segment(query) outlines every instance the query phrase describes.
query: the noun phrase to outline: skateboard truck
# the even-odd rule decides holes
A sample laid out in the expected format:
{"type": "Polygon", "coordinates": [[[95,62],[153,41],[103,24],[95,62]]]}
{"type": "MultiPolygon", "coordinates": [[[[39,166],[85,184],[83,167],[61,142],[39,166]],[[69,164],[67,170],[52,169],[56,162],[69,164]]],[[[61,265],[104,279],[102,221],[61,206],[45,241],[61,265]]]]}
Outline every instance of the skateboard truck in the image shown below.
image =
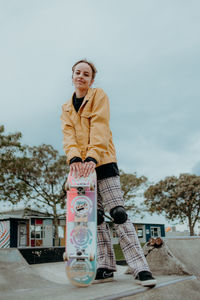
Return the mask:
{"type": "Polygon", "coordinates": [[[90,256],[89,254],[85,254],[84,251],[78,250],[76,254],[72,254],[68,256],[66,252],[63,255],[63,257],[64,261],[68,261],[70,259],[76,259],[81,261],[82,260],[88,259],[88,260],[92,261],[96,258],[95,257],[94,253],[90,253],[90,256]]]}
{"type": "Polygon", "coordinates": [[[80,195],[84,195],[87,187],[88,189],[89,187],[90,191],[94,191],[95,187],[94,183],[90,182],[90,183],[86,185],[84,183],[82,186],[78,186],[77,188],[77,184],[75,185],[71,184],[67,182],[66,185],[66,189],[68,192],[71,188],[75,188],[77,191],[79,196],[80,195]]]}
{"type": "Polygon", "coordinates": [[[85,191],[84,187],[78,187],[77,190],[78,195],[85,195],[85,191]]]}

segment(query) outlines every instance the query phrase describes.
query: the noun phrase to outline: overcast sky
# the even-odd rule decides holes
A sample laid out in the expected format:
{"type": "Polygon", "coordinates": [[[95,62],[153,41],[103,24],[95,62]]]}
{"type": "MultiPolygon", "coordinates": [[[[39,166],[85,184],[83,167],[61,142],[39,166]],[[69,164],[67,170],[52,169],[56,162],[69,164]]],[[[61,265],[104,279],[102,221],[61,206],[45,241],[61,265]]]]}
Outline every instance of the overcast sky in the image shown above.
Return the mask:
{"type": "Polygon", "coordinates": [[[60,124],[61,105],[74,93],[71,78],[71,67],[78,59],[85,58],[93,61],[99,71],[94,86],[103,88],[109,97],[111,108],[111,126],[117,151],[119,167],[125,171],[147,176],[150,180],[155,182],[167,176],[188,172],[200,175],[200,119],[200,0],[170,0],[166,1],[156,0],[85,0],[0,0],[0,123],[4,124],[7,132],[21,131],[23,135],[23,142],[30,145],[51,144],[63,154],[60,124]]]}

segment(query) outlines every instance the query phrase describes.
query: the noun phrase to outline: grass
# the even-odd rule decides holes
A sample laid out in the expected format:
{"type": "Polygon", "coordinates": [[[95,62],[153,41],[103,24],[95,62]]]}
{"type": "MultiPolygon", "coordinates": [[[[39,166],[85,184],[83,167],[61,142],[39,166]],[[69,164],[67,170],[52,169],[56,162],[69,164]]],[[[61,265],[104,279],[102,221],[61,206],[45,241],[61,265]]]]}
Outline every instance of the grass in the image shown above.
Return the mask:
{"type": "Polygon", "coordinates": [[[125,259],[123,253],[119,244],[115,244],[113,245],[115,254],[116,260],[124,260],[125,259]]]}
{"type": "MultiPolygon", "coordinates": [[[[115,244],[113,245],[114,249],[115,255],[117,261],[120,260],[125,260],[123,253],[119,244],[115,244]]],[[[141,243],[141,247],[143,247],[145,243],[141,243]]]]}

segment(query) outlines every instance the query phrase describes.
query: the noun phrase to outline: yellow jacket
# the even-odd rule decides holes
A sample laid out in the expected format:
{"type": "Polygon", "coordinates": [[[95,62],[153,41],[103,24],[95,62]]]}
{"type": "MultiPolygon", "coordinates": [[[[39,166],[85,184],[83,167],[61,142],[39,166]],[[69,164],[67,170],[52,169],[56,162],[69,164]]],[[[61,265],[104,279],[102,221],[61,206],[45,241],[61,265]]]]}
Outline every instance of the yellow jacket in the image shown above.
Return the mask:
{"type": "Polygon", "coordinates": [[[114,145],[112,139],[112,133],[109,126],[110,113],[109,100],[107,96],[103,90],[99,88],[89,88],[89,89],[77,114],[73,104],[73,97],[66,103],[62,107],[62,113],[61,117],[62,123],[62,129],[64,136],[63,142],[64,150],[67,156],[67,163],[74,157],[81,157],[83,161],[89,156],[97,160],[97,166],[112,162],[116,162],[116,154],[114,145]]]}

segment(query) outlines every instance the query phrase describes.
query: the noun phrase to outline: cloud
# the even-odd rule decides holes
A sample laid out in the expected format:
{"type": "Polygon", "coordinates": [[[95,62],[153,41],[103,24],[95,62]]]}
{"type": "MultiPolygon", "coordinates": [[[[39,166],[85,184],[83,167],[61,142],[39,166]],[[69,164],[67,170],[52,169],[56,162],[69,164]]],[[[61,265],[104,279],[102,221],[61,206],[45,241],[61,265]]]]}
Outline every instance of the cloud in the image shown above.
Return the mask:
{"type": "Polygon", "coordinates": [[[193,166],[192,171],[194,174],[200,176],[200,161],[198,162],[193,166]]]}
{"type": "Polygon", "coordinates": [[[103,87],[110,99],[111,111],[111,125],[119,159],[119,165],[124,171],[135,172],[147,176],[154,181],[168,175],[177,175],[182,172],[192,172],[199,161],[199,98],[200,94],[199,81],[200,59],[199,61],[200,43],[198,29],[200,25],[200,3],[196,1],[191,3],[184,1],[168,1],[164,3],[155,0],[150,2],[142,0],[138,2],[130,0],[124,1],[107,0],[97,1],[90,0],[64,1],[29,1],[3,1],[0,12],[1,22],[0,32],[1,36],[0,63],[0,98],[1,104],[0,119],[8,131],[22,131],[24,143],[35,145],[43,143],[51,144],[62,153],[62,134],[60,128],[61,105],[71,96],[73,89],[71,82],[71,66],[78,59],[85,57],[94,61],[98,70],[95,86],[103,87]]]}

